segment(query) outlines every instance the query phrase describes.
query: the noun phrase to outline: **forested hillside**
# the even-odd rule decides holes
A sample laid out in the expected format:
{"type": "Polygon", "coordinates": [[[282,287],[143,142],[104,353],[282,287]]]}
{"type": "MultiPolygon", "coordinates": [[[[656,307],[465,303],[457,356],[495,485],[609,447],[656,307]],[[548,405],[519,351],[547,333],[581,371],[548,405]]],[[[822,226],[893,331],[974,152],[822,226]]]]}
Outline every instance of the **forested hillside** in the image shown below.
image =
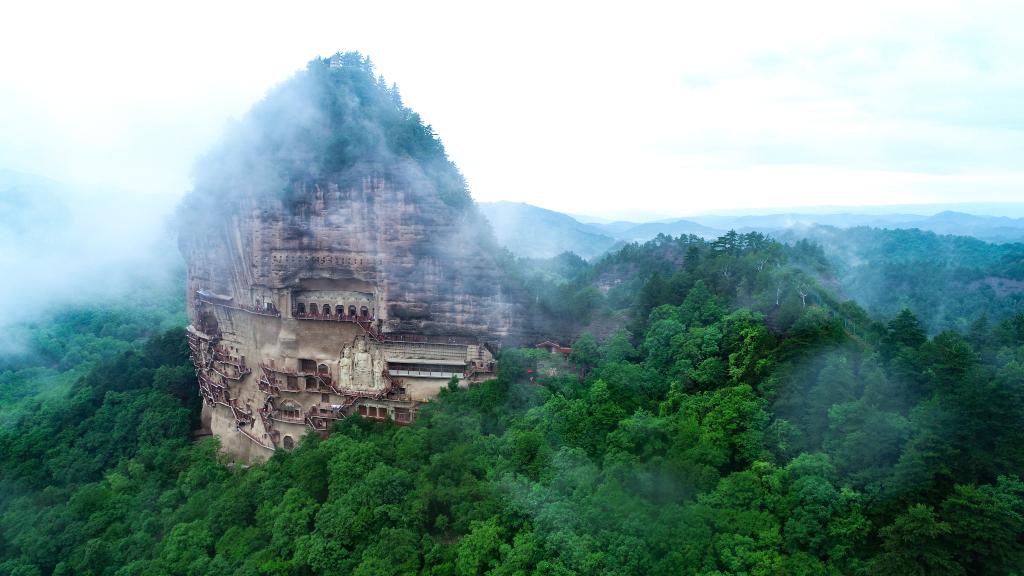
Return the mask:
{"type": "MultiPolygon", "coordinates": [[[[805,270],[842,299],[854,299],[876,318],[889,318],[906,308],[916,313],[930,335],[944,330],[969,331],[974,323],[997,323],[1024,311],[1024,243],[990,243],[1003,237],[979,233],[1016,220],[945,213],[909,221],[910,216],[834,215],[830,217],[794,214],[704,219],[716,225],[764,232],[795,248],[802,239],[809,242],[798,249],[819,262],[805,270]],[[940,222],[973,223],[964,233],[975,235],[941,235],[926,228],[949,232],[958,228],[936,226],[940,222]],[[815,225],[815,219],[837,223],[834,225],[815,225]]],[[[620,243],[674,235],[688,230],[686,221],[678,221],[675,232],[663,234],[657,232],[674,230],[671,221],[638,225],[622,222],[604,225],[582,224],[566,215],[526,205],[494,203],[484,208],[487,216],[497,226],[499,242],[517,255],[525,257],[549,256],[563,250],[597,261],[596,270],[607,270],[607,263],[620,257],[615,249],[605,258],[603,252],[614,241],[610,238],[595,244],[590,237],[604,230],[620,243]]],[[[627,287],[612,294],[613,304],[626,305],[639,288],[643,275],[627,279],[627,287]]],[[[706,238],[715,231],[708,227],[683,234],[706,238]]]]}
{"type": "Polygon", "coordinates": [[[537,303],[559,313],[628,318],[622,329],[601,341],[584,332],[574,343],[571,371],[537,372],[551,357],[537,350],[503,350],[498,378],[467,390],[448,389],[408,427],[346,418],[326,440],[309,435],[293,453],[278,452],[267,464],[246,468],[222,461],[214,437],[192,442],[189,432],[198,407],[183,337],[175,329],[100,363],[74,383],[68,396],[31,403],[3,432],[0,467],[5,489],[0,505],[0,574],[554,575],[589,574],[1012,574],[1024,571],[1024,442],[1024,315],[930,337],[914,313],[904,310],[876,322],[856,303],[837,299],[828,279],[836,277],[819,249],[806,242],[787,246],[758,234],[729,234],[711,243],[696,237],[660,238],[643,245],[630,245],[592,265],[569,256],[518,273],[536,280],[537,303]]]}
{"type": "Polygon", "coordinates": [[[792,243],[802,238],[820,246],[842,292],[879,316],[890,317],[906,307],[912,310],[932,334],[947,329],[967,332],[975,322],[998,322],[1024,311],[1024,244],[992,244],[964,236],[945,236],[915,229],[888,230],[864,227],[841,229],[830,227],[815,227],[785,234],[779,237],[792,243]]]}

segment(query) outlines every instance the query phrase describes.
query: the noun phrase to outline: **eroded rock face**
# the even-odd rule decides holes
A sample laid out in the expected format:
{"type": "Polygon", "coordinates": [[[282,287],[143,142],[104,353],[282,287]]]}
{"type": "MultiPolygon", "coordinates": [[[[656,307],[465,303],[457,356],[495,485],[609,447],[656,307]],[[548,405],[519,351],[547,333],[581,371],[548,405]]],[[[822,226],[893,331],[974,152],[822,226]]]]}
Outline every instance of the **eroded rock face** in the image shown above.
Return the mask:
{"type": "Polygon", "coordinates": [[[454,378],[465,385],[495,374],[495,345],[528,342],[543,323],[529,317],[524,290],[510,276],[490,229],[471,201],[462,178],[430,131],[373,74],[370,62],[356,55],[340,55],[329,62],[315,59],[306,70],[273,91],[197,168],[196,186],[180,210],[180,246],[188,265],[189,341],[204,402],[203,421],[228,452],[248,461],[264,459],[277,448],[291,448],[310,428],[326,434],[332,422],[357,414],[403,424],[413,421],[418,403],[429,399],[454,378]]]}
{"type": "Polygon", "coordinates": [[[361,312],[364,305],[385,332],[471,336],[494,341],[523,333],[524,320],[517,312],[516,297],[503,273],[483,224],[472,207],[458,210],[444,204],[423,178],[405,177],[399,181],[365,170],[359,176],[299,183],[289,202],[278,198],[242,198],[236,212],[218,219],[199,214],[193,227],[186,215],[181,244],[189,265],[189,290],[231,297],[234,302],[254,306],[270,304],[286,314],[299,304],[328,305],[332,314],[339,305],[361,312]]]}
{"type": "Polygon", "coordinates": [[[190,342],[205,403],[204,422],[221,440],[225,450],[244,460],[261,460],[278,448],[290,448],[310,428],[326,432],[332,421],[358,414],[411,423],[418,403],[434,396],[454,376],[465,384],[494,375],[493,345],[526,337],[526,320],[497,259],[486,228],[472,206],[455,210],[440,200],[427,179],[418,176],[414,165],[406,164],[400,177],[363,168],[340,177],[301,182],[285,197],[239,196],[233,213],[184,215],[180,244],[188,264],[190,342]]]}

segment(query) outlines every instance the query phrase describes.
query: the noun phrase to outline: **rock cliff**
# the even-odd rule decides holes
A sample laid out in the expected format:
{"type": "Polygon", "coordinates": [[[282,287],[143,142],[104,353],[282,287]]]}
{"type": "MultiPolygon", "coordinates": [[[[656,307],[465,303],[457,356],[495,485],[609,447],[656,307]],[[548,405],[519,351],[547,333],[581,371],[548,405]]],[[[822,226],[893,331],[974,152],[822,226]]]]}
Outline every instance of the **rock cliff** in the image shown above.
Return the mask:
{"type": "Polygon", "coordinates": [[[431,397],[453,377],[466,384],[494,373],[494,344],[524,342],[533,337],[533,320],[522,289],[509,273],[508,255],[499,249],[488,226],[469,197],[465,182],[428,126],[402,104],[398,92],[375,77],[369,61],[355,54],[337,55],[329,60],[313,60],[307,69],[269,93],[196,168],[195,186],[180,210],[180,245],[188,266],[189,340],[205,405],[203,420],[231,454],[250,460],[264,459],[274,448],[290,448],[308,428],[326,432],[331,422],[354,414],[411,423],[418,403],[431,397]]]}
{"type": "MultiPolygon", "coordinates": [[[[286,288],[295,295],[315,297],[318,291],[374,294],[370,307],[385,331],[466,335],[502,339],[526,333],[527,315],[516,308],[518,287],[505,274],[493,235],[470,199],[462,177],[429,127],[401,103],[396,88],[387,88],[374,76],[371,64],[357,55],[348,54],[311,62],[308,69],[274,90],[198,167],[195,188],[181,212],[181,246],[189,265],[189,291],[206,290],[255,306],[286,288]]],[[[275,300],[278,307],[294,304],[275,300]]]]}
{"type": "Polygon", "coordinates": [[[180,242],[189,264],[189,293],[202,290],[254,306],[269,303],[286,312],[299,303],[329,305],[333,314],[337,305],[367,307],[384,332],[476,336],[493,341],[521,334],[523,324],[509,280],[504,275],[493,245],[472,206],[454,208],[442,202],[428,180],[417,173],[416,165],[405,159],[401,178],[365,167],[348,169],[344,174],[295,182],[290,199],[245,197],[228,214],[213,218],[201,213],[186,219],[180,242]]]}

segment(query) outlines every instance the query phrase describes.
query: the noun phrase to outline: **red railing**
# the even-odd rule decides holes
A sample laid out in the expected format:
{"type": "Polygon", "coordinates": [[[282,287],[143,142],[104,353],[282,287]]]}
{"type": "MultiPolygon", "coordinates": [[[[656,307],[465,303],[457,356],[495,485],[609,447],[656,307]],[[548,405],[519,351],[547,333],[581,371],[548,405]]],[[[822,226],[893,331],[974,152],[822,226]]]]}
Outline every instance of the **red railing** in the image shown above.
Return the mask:
{"type": "Polygon", "coordinates": [[[294,416],[286,415],[274,411],[270,413],[269,417],[272,420],[288,423],[300,424],[304,423],[305,417],[300,413],[294,416]]]}
{"type": "Polygon", "coordinates": [[[243,365],[241,368],[235,367],[235,374],[228,374],[227,372],[219,370],[214,366],[210,365],[210,370],[224,378],[239,381],[247,375],[251,373],[251,370],[243,365]]]}
{"type": "Polygon", "coordinates": [[[204,383],[212,389],[215,388],[221,390],[226,390],[227,387],[224,384],[216,382],[211,379],[205,374],[201,370],[197,370],[197,375],[199,379],[201,387],[204,383]]]}
{"type": "Polygon", "coordinates": [[[315,313],[311,312],[299,312],[294,307],[292,311],[292,316],[297,319],[310,320],[335,321],[342,322],[371,322],[375,320],[373,315],[328,314],[315,313]]]}
{"type": "Polygon", "coordinates": [[[271,366],[262,362],[258,364],[264,371],[274,373],[282,374],[299,377],[314,377],[330,379],[329,374],[325,375],[321,372],[317,371],[310,372],[297,370],[281,367],[271,366]]]}
{"type": "Polygon", "coordinates": [[[233,399],[229,405],[236,422],[236,424],[239,428],[245,425],[250,425],[254,420],[251,411],[246,412],[237,407],[236,403],[233,399]]]}
{"type": "Polygon", "coordinates": [[[282,313],[275,308],[271,308],[252,306],[241,304],[232,304],[210,297],[202,295],[197,293],[195,297],[196,302],[201,303],[205,303],[254,314],[280,318],[282,313]]]}
{"type": "Polygon", "coordinates": [[[282,392],[296,393],[305,391],[297,385],[293,386],[285,381],[283,382],[279,379],[273,376],[274,373],[295,374],[294,371],[290,371],[280,370],[260,363],[261,375],[258,386],[265,393],[272,395],[278,395],[282,392]]]}
{"type": "Polygon", "coordinates": [[[304,424],[308,427],[321,432],[326,431],[328,427],[326,422],[322,418],[309,416],[307,415],[304,419],[304,424]]]}
{"type": "Polygon", "coordinates": [[[213,348],[213,355],[214,359],[225,364],[229,364],[241,369],[246,367],[244,357],[241,357],[230,355],[223,347],[217,346],[213,348]]]}
{"type": "Polygon", "coordinates": [[[292,317],[301,320],[310,320],[354,323],[360,326],[366,334],[375,340],[381,342],[385,341],[384,337],[374,325],[375,319],[372,315],[365,316],[361,315],[301,313],[293,309],[292,317]]]}
{"type": "Polygon", "coordinates": [[[258,381],[258,388],[263,392],[269,396],[274,397],[279,396],[281,392],[280,387],[276,384],[272,383],[268,380],[261,377],[258,381]]]}
{"type": "MultiPolygon", "coordinates": [[[[268,403],[264,408],[260,408],[257,412],[273,445],[277,447],[280,434],[274,427],[274,421],[296,424],[302,424],[314,430],[323,432],[328,430],[331,422],[340,420],[346,417],[345,411],[356,403],[360,398],[375,399],[380,399],[387,395],[387,391],[346,391],[338,394],[343,396],[344,400],[341,404],[335,405],[314,404],[304,415],[285,415],[272,408],[272,404],[268,403]]],[[[399,401],[413,401],[409,395],[396,395],[388,399],[399,401]]],[[[398,419],[394,422],[399,425],[406,425],[412,422],[411,414],[404,419],[398,419]]]]}
{"type": "MultiPolygon", "coordinates": [[[[274,446],[268,445],[257,439],[255,435],[239,427],[238,431],[244,436],[254,443],[266,449],[270,450],[274,450],[276,448],[274,446]]],[[[272,440],[274,438],[272,434],[271,436],[272,440]]]]}

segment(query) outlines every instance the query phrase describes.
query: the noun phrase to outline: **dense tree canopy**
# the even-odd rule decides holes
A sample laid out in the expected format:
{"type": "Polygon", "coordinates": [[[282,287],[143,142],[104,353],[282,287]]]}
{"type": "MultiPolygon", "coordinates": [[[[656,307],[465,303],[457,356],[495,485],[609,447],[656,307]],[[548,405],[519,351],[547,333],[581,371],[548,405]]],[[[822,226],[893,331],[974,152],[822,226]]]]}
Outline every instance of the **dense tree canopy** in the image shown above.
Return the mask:
{"type": "Polygon", "coordinates": [[[443,201],[454,208],[466,208],[472,205],[465,179],[446,153],[443,145],[430,126],[423,123],[419,115],[403,104],[397,86],[388,86],[382,76],[378,76],[370,59],[354,51],[311,61],[304,70],[277,86],[240,121],[228,130],[222,143],[198,163],[195,176],[196,188],[186,201],[185,210],[195,217],[201,216],[204,207],[230,208],[235,194],[252,192],[282,198],[287,206],[303,202],[302,184],[361,177],[369,171],[396,179],[425,177],[443,201]]]}
{"type": "Polygon", "coordinates": [[[993,244],[965,236],[945,236],[916,229],[900,229],[892,230],[863,227],[840,229],[826,225],[788,232],[783,239],[789,242],[800,236],[795,246],[805,245],[797,260],[806,266],[827,266],[843,291],[870,311],[885,317],[893,317],[905,308],[913,311],[927,332],[932,334],[945,330],[967,331],[972,323],[983,315],[1000,322],[1024,312],[1024,243],[993,244]]]}
{"type": "MultiPolygon", "coordinates": [[[[576,340],[575,369],[529,379],[544,356],[533,350],[504,349],[498,378],[466,390],[447,389],[406,428],[352,417],[340,422],[326,440],[310,434],[295,450],[248,469],[219,457],[216,439],[190,440],[198,406],[180,329],[139,342],[137,333],[122,333],[118,353],[100,358],[59,397],[37,397],[22,408],[0,437],[0,574],[288,574],[568,575],[573,574],[1019,574],[1024,568],[1024,442],[1024,316],[931,335],[909,309],[875,322],[856,303],[839,301],[815,279],[828,269],[811,244],[789,248],[758,235],[731,234],[715,241],[666,237],[626,248],[591,266],[568,257],[521,274],[548,278],[537,290],[560,290],[593,317],[625,309],[632,320],[601,339],[585,333],[576,340]],[[611,287],[591,293],[595,281],[611,287]]],[[[46,334],[73,333],[74,316],[57,316],[51,325],[35,327],[41,349],[48,349],[46,334]]],[[[62,337],[53,358],[66,358],[76,344],[62,337]]]]}

